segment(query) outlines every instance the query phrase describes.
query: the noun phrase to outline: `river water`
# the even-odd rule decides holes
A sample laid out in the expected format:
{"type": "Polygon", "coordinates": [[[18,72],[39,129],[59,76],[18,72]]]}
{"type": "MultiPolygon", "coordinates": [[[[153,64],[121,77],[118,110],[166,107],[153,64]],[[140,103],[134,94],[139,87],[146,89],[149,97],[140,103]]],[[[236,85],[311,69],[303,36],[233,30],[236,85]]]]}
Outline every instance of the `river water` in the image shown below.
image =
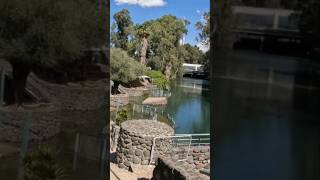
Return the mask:
{"type": "Polygon", "coordinates": [[[170,114],[175,122],[175,132],[178,134],[187,134],[191,133],[195,134],[200,133],[210,133],[210,92],[208,86],[209,82],[205,80],[184,78],[174,81],[171,86],[171,91],[172,95],[168,99],[168,103],[165,109],[166,112],[170,114]]]}
{"type": "Polygon", "coordinates": [[[225,54],[229,56],[218,56],[215,60],[213,96],[214,109],[213,113],[214,149],[214,164],[213,179],[225,180],[243,179],[248,180],[301,180],[305,179],[312,180],[320,180],[320,122],[319,117],[320,93],[317,80],[317,75],[319,71],[317,64],[309,60],[291,57],[263,54],[255,52],[238,51],[225,54]]]}

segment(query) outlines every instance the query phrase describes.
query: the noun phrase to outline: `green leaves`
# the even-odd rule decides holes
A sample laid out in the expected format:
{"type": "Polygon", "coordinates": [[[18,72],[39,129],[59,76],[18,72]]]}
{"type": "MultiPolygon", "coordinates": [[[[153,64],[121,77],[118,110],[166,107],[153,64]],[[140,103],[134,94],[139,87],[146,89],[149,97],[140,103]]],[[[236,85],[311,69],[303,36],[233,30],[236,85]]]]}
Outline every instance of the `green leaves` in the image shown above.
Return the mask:
{"type": "Polygon", "coordinates": [[[159,71],[151,70],[146,73],[148,77],[149,76],[151,78],[153,83],[160,89],[164,90],[168,90],[169,88],[169,81],[164,74],[163,74],[159,71]]]}
{"type": "Polygon", "coordinates": [[[127,119],[128,121],[128,110],[124,108],[120,110],[116,113],[116,116],[115,121],[116,125],[120,126],[122,122],[126,121],[127,119]]]}
{"type": "Polygon", "coordinates": [[[26,180],[44,180],[42,179],[60,180],[64,179],[67,177],[67,173],[65,168],[59,163],[58,159],[59,151],[56,150],[47,146],[40,146],[32,152],[23,159],[24,173],[23,179],[26,180]]]}
{"type": "Polygon", "coordinates": [[[67,62],[71,62],[83,55],[83,51],[93,46],[98,47],[106,43],[106,39],[101,38],[106,33],[101,31],[101,27],[106,25],[101,20],[100,13],[98,10],[98,2],[82,0],[40,0],[27,0],[23,1],[13,0],[2,0],[0,4],[1,9],[0,14],[0,40],[5,43],[0,43],[0,50],[2,57],[10,61],[26,61],[34,64],[48,66],[54,66],[61,63],[67,62]]]}
{"type": "Polygon", "coordinates": [[[146,70],[146,67],[138,62],[132,58],[124,51],[118,48],[111,48],[110,51],[110,60],[111,58],[110,65],[110,70],[111,78],[113,81],[117,81],[121,82],[126,83],[130,81],[136,80],[139,76],[143,75],[146,70]]]}

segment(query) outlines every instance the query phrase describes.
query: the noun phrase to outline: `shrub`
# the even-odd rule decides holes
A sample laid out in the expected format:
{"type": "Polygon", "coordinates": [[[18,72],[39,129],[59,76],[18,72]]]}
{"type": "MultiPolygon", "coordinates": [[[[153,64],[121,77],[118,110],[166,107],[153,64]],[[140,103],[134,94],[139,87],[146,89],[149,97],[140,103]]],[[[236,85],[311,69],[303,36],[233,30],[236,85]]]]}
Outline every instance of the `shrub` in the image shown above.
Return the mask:
{"type": "Polygon", "coordinates": [[[148,77],[149,76],[152,79],[153,83],[160,89],[165,90],[169,89],[169,81],[164,74],[159,71],[151,70],[146,73],[148,77]]]}
{"type": "Polygon", "coordinates": [[[39,147],[28,155],[23,159],[24,174],[23,179],[26,180],[41,180],[45,179],[58,180],[66,179],[66,170],[58,161],[58,159],[59,151],[58,151],[47,146],[39,146],[39,147]]]}
{"type": "Polygon", "coordinates": [[[116,115],[115,122],[118,126],[120,126],[122,122],[126,121],[127,119],[128,121],[128,113],[127,109],[122,109],[118,111],[116,115]]]}
{"type": "Polygon", "coordinates": [[[118,48],[111,48],[110,51],[110,71],[111,79],[114,81],[125,83],[135,80],[140,76],[144,74],[146,70],[146,67],[138,62],[134,59],[129,56],[126,51],[123,50],[118,48]]]}

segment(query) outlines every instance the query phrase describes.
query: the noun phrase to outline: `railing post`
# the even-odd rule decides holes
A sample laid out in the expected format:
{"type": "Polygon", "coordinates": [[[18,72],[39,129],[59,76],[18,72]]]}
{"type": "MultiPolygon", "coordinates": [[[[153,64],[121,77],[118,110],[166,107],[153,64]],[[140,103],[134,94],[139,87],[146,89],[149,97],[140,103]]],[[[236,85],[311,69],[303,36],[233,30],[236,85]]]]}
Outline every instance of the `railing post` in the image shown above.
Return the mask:
{"type": "Polygon", "coordinates": [[[76,170],[77,160],[79,151],[79,147],[80,135],[78,132],[76,135],[76,137],[74,150],[73,165],[73,170],[76,170]]]}
{"type": "Polygon", "coordinates": [[[28,117],[24,122],[23,126],[22,135],[22,141],[20,155],[20,161],[19,165],[20,165],[18,174],[18,178],[19,180],[23,178],[23,173],[24,175],[23,168],[23,160],[26,154],[28,149],[29,135],[29,131],[31,127],[31,121],[28,117]]]}
{"type": "Polygon", "coordinates": [[[3,69],[1,69],[0,74],[0,106],[3,106],[4,104],[4,97],[5,81],[5,70],[3,69]]]}
{"type": "Polygon", "coordinates": [[[105,163],[106,155],[106,147],[107,149],[106,144],[106,139],[103,139],[102,144],[102,151],[101,156],[100,171],[100,177],[103,178],[105,174],[105,165],[106,161],[105,163]]]}

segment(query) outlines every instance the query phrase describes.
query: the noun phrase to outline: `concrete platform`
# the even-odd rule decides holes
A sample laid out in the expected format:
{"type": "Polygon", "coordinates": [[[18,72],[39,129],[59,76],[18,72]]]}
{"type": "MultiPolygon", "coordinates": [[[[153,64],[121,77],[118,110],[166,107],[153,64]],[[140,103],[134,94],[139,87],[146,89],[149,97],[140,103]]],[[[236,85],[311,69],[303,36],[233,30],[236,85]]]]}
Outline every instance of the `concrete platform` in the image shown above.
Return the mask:
{"type": "Polygon", "coordinates": [[[149,97],[143,101],[142,104],[145,105],[166,105],[167,103],[167,98],[165,97],[149,97]]]}

